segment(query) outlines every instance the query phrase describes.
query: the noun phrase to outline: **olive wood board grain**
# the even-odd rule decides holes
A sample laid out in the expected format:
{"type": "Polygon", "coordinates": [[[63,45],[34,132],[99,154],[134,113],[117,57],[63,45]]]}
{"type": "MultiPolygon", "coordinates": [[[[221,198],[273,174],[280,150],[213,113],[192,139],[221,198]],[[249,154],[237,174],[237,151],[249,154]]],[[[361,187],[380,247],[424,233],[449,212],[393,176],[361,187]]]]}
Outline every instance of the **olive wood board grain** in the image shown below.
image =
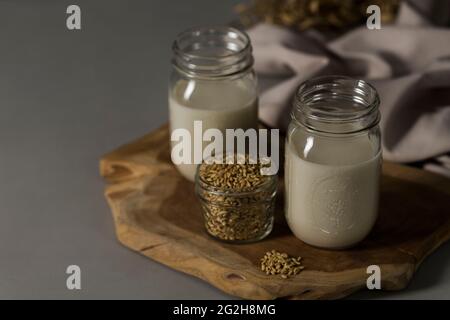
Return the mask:
{"type": "Polygon", "coordinates": [[[282,182],[277,199],[276,218],[273,233],[262,241],[250,244],[228,244],[214,240],[205,232],[201,209],[194,192],[194,184],[182,178],[170,161],[169,130],[167,125],[106,155],[100,160],[100,172],[107,182],[105,194],[112,211],[118,240],[127,247],[172,268],[200,278],[231,295],[247,299],[271,299],[278,298],[301,299],[332,299],[341,298],[366,287],[368,265],[378,265],[381,269],[381,290],[399,290],[405,288],[422,261],[450,237],[450,180],[421,170],[387,162],[383,162],[379,216],[377,223],[369,236],[354,248],[338,251],[324,250],[307,245],[293,236],[284,220],[282,182]],[[284,279],[278,276],[269,276],[260,271],[260,258],[271,249],[302,257],[305,270],[295,277],[284,279]]]}

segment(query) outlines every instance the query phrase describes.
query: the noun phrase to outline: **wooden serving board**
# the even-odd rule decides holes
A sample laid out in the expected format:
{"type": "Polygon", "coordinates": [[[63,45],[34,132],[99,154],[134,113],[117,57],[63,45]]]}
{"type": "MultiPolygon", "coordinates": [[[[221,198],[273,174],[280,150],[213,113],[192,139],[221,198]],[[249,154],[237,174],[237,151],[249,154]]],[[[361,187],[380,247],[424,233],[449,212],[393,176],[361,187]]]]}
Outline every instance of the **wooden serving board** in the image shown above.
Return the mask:
{"type": "Polygon", "coordinates": [[[318,299],[341,298],[366,287],[367,267],[373,263],[381,267],[381,285],[383,290],[397,290],[405,288],[423,260],[450,237],[450,180],[424,171],[390,163],[384,162],[380,204],[380,217],[374,229],[367,239],[355,248],[342,251],[329,251],[312,247],[295,238],[291,233],[284,220],[281,189],[278,196],[276,222],[272,234],[266,239],[258,243],[234,245],[215,241],[204,230],[202,213],[194,192],[194,185],[180,176],[170,161],[169,128],[165,126],[104,156],[100,163],[100,173],[108,182],[105,193],[113,214],[118,239],[122,244],[150,258],[177,270],[196,276],[232,295],[248,299],[271,299],[281,297],[295,299],[318,299]],[[303,257],[304,271],[290,279],[266,275],[260,271],[259,262],[264,253],[272,249],[303,257]]]}

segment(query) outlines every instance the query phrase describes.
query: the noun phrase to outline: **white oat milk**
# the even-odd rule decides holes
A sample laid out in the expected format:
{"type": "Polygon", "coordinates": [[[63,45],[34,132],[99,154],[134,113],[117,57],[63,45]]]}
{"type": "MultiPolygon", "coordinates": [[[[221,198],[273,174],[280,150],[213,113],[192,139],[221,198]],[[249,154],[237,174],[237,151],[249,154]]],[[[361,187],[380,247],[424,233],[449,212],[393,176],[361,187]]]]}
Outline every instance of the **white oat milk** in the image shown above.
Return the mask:
{"type": "MultiPolygon", "coordinates": [[[[288,224],[295,235],[302,240],[316,246],[330,248],[344,248],[361,241],[370,232],[377,218],[380,168],[381,164],[381,157],[379,152],[374,156],[372,150],[365,150],[371,146],[357,139],[352,144],[353,151],[348,148],[339,149],[334,146],[333,159],[324,163],[317,163],[304,159],[293,146],[288,146],[286,153],[286,176],[299,178],[287,178],[287,188],[289,192],[286,199],[286,216],[288,224]]],[[[329,154],[316,154],[317,158],[327,158],[329,154]]]]}
{"type": "MultiPolygon", "coordinates": [[[[212,128],[219,129],[225,137],[225,130],[230,129],[241,128],[245,130],[251,128],[257,128],[258,122],[258,117],[257,100],[244,86],[240,86],[235,83],[223,83],[220,85],[205,83],[201,83],[200,88],[195,88],[189,99],[184,99],[183,95],[186,93],[186,88],[190,84],[186,81],[181,80],[174,88],[172,92],[169,96],[169,105],[170,125],[171,131],[181,128],[186,129],[190,132],[192,138],[194,135],[194,121],[202,121],[202,127],[203,131],[212,128]]],[[[196,172],[197,164],[178,164],[177,168],[182,175],[190,181],[194,181],[196,172]]],[[[191,160],[193,160],[194,145],[191,143],[191,160]]],[[[172,141],[172,147],[178,142],[172,141]]]]}

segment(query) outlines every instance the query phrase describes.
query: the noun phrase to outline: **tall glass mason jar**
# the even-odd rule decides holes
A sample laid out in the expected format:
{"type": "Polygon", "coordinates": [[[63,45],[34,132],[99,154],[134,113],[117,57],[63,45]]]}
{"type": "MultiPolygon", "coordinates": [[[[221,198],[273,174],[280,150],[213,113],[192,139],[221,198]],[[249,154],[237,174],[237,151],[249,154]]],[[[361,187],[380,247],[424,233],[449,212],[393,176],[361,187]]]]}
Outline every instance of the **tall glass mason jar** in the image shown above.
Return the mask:
{"type": "MultiPolygon", "coordinates": [[[[209,142],[202,142],[199,147],[195,140],[199,138],[198,130],[194,133],[194,121],[201,121],[202,133],[208,129],[217,129],[225,135],[225,129],[242,129],[257,128],[258,122],[257,82],[253,67],[252,49],[249,37],[244,32],[228,27],[204,27],[206,28],[191,29],[179,34],[173,44],[173,53],[172,68],[169,85],[169,113],[171,133],[178,129],[185,129],[189,132],[191,137],[190,150],[182,150],[190,154],[182,154],[192,161],[176,165],[179,172],[190,181],[195,181],[196,168],[203,149],[209,142]]],[[[181,142],[172,140],[172,149],[181,142]]]]}
{"type": "Polygon", "coordinates": [[[379,182],[382,159],[381,155],[379,121],[379,98],[375,89],[365,81],[339,76],[326,76],[307,81],[300,86],[296,94],[287,134],[285,163],[286,213],[287,222],[294,235],[303,241],[314,246],[332,249],[341,249],[355,245],[368,235],[375,223],[378,212],[379,182]]]}

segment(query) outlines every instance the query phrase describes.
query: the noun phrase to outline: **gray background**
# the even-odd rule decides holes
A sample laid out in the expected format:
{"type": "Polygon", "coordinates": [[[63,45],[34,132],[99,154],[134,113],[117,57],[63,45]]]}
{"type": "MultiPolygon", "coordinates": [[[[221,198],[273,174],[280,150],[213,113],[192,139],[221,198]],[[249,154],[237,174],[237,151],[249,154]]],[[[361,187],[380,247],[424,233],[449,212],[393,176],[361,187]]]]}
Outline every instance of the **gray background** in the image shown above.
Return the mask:
{"type": "MultiPolygon", "coordinates": [[[[104,184],[98,173],[98,160],[101,155],[120,145],[144,134],[167,121],[166,93],[171,41],[179,31],[191,26],[226,23],[234,18],[232,8],[239,0],[146,1],[114,0],[69,1],[0,0],[0,290],[0,298],[72,298],[217,299],[230,297],[197,279],[177,272],[134,253],[117,243],[110,212],[103,195],[104,184]],[[67,31],[65,24],[67,5],[76,3],[82,8],[82,31],[67,31]],[[82,291],[66,290],[66,266],[76,264],[82,268],[82,291]]],[[[450,245],[446,245],[425,261],[407,291],[395,293],[362,292],[351,297],[402,298],[450,298],[450,245]]]]}

